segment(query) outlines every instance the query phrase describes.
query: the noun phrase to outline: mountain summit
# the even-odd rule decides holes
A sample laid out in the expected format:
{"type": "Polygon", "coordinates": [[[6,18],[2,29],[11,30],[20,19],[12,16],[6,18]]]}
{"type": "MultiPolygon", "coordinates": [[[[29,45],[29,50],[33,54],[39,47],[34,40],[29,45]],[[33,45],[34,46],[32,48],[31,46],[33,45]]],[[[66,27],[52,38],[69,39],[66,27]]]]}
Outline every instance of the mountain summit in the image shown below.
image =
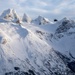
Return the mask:
{"type": "Polygon", "coordinates": [[[24,22],[30,23],[31,22],[31,18],[26,14],[24,13],[22,20],[24,22]]]}
{"type": "Polygon", "coordinates": [[[19,19],[20,21],[20,18],[14,9],[6,9],[8,10],[4,10],[0,17],[3,19],[10,21],[17,22],[19,19]]]}
{"type": "Polygon", "coordinates": [[[50,23],[50,21],[48,19],[41,16],[37,16],[39,17],[32,21],[34,24],[43,25],[50,23]]]}

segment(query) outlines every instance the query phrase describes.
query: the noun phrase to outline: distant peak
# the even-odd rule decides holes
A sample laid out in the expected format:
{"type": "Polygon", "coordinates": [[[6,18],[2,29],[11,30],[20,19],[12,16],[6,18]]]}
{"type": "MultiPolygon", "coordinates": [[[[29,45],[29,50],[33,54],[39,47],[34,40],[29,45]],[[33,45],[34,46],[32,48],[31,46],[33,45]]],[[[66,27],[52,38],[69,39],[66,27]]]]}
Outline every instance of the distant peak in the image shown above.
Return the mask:
{"type": "Polygon", "coordinates": [[[34,20],[32,22],[39,25],[44,25],[50,23],[50,21],[48,19],[41,16],[39,16],[34,20]]]}
{"type": "Polygon", "coordinates": [[[5,9],[7,10],[3,10],[6,11],[12,11],[14,9],[5,9]]]}
{"type": "Polygon", "coordinates": [[[38,16],[37,19],[42,20],[48,20],[48,19],[42,16],[38,16]]]}
{"type": "Polygon", "coordinates": [[[14,22],[20,19],[18,15],[14,9],[7,9],[6,11],[5,9],[1,15],[1,18],[9,21],[14,21],[14,22]]]}
{"type": "Polygon", "coordinates": [[[29,16],[29,14],[28,16],[25,12],[22,19],[23,23],[24,22],[30,23],[31,22],[31,18],[29,16]]]}
{"type": "Polygon", "coordinates": [[[70,20],[66,17],[64,17],[63,20],[70,20]]]}
{"type": "Polygon", "coordinates": [[[40,15],[38,17],[39,18],[45,18],[40,15]]]}
{"type": "Polygon", "coordinates": [[[24,13],[23,17],[29,17],[28,14],[24,13]]]}
{"type": "Polygon", "coordinates": [[[14,11],[14,9],[6,9],[6,11],[14,11]]]}
{"type": "Polygon", "coordinates": [[[3,15],[4,15],[11,13],[16,11],[13,9],[6,9],[8,10],[4,10],[2,14],[3,15]]]}
{"type": "Polygon", "coordinates": [[[15,13],[17,12],[13,9],[6,9],[8,10],[4,10],[1,16],[3,18],[6,16],[11,15],[11,16],[15,13]]]}
{"type": "Polygon", "coordinates": [[[66,22],[67,20],[67,22],[72,21],[68,18],[64,17],[64,18],[58,21],[57,23],[63,24],[62,23],[62,22],[66,22]]]}

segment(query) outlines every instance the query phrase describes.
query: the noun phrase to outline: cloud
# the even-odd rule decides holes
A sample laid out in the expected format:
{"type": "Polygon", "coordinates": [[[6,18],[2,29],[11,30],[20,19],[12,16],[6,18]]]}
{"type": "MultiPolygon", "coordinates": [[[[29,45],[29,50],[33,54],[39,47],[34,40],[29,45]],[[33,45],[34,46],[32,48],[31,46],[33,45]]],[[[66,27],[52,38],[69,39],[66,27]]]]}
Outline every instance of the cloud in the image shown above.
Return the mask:
{"type": "Polygon", "coordinates": [[[8,8],[12,8],[16,9],[17,12],[21,15],[25,12],[29,14],[30,16],[35,17],[38,15],[40,15],[51,18],[51,19],[55,18],[55,17],[60,19],[61,18],[66,16],[69,17],[73,18],[75,14],[75,0],[34,0],[36,1],[32,0],[0,0],[0,5],[1,9],[0,7],[0,13],[4,10],[8,8]]]}

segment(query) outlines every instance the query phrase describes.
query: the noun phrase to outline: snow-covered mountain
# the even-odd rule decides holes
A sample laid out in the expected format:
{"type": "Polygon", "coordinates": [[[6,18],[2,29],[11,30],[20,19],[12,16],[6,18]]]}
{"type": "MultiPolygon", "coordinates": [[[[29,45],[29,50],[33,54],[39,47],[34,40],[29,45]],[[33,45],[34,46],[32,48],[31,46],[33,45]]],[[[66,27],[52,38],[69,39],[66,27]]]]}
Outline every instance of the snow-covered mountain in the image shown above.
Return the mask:
{"type": "Polygon", "coordinates": [[[71,53],[72,53],[72,56],[73,54],[75,58],[75,50],[74,52],[75,46],[74,48],[75,42],[74,44],[75,40],[75,37],[74,39],[75,35],[75,21],[65,18],[61,20],[54,24],[49,25],[49,24],[45,26],[39,26],[37,27],[44,29],[42,30],[46,30],[44,32],[40,31],[37,32],[40,32],[36,35],[39,37],[44,40],[49,44],[52,44],[53,48],[54,46],[56,50],[60,50],[60,51],[64,52],[65,55],[71,53]],[[40,35],[41,33],[45,36],[40,35]]]}
{"type": "Polygon", "coordinates": [[[31,18],[26,14],[24,13],[22,20],[24,22],[30,23],[31,22],[31,18]]]}
{"type": "Polygon", "coordinates": [[[3,12],[0,17],[0,19],[2,19],[8,21],[17,22],[15,23],[20,23],[21,18],[20,20],[20,18],[14,9],[8,9],[4,11],[3,12]]]}
{"type": "Polygon", "coordinates": [[[38,25],[44,25],[50,23],[51,23],[48,19],[41,16],[37,16],[39,17],[37,18],[31,22],[38,25]]]}
{"type": "MultiPolygon", "coordinates": [[[[65,18],[53,24],[48,23],[45,25],[38,25],[38,23],[34,25],[31,22],[30,24],[25,22],[19,23],[19,24],[13,21],[6,21],[6,23],[4,18],[4,20],[0,19],[0,75],[74,75],[75,69],[74,61],[75,61],[75,42],[75,22],[72,20],[65,18]]],[[[10,19],[9,17],[8,19],[10,19]]]]}

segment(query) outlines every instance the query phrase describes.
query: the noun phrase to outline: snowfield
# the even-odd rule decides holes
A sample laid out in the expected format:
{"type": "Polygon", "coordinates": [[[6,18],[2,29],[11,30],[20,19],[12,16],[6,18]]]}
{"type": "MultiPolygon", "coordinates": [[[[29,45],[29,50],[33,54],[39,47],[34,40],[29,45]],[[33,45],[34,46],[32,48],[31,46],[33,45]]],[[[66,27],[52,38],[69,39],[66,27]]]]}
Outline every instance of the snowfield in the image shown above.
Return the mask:
{"type": "MultiPolygon", "coordinates": [[[[65,18],[61,20],[56,22],[57,23],[53,23],[46,19],[42,17],[41,16],[36,19],[31,21],[30,17],[25,14],[23,17],[23,19],[20,19],[17,14],[13,9],[7,9],[9,10],[5,10],[0,17],[0,75],[74,75],[75,69],[74,67],[68,66],[68,64],[75,60],[75,22],[72,20],[65,18]]],[[[74,64],[73,66],[75,66],[74,64]]]]}

